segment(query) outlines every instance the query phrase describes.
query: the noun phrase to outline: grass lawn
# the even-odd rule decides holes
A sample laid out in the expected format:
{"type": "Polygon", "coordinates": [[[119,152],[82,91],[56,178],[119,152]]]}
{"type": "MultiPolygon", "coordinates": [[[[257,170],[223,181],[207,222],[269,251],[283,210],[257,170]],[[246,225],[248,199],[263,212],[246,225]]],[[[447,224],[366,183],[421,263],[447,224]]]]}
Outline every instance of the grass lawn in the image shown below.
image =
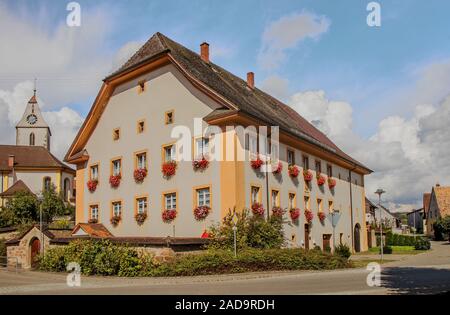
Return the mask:
{"type": "Polygon", "coordinates": [[[394,261],[395,260],[388,260],[384,259],[382,262],[380,259],[363,259],[359,260],[350,260],[353,268],[366,268],[369,263],[374,262],[381,264],[382,264],[394,261]]]}
{"type": "MultiPolygon", "coordinates": [[[[392,254],[409,255],[414,255],[425,252],[424,250],[415,250],[414,246],[389,246],[391,247],[393,251],[392,254]]],[[[372,248],[370,248],[368,252],[364,253],[366,254],[368,253],[379,254],[380,247],[374,247],[372,248]]]]}

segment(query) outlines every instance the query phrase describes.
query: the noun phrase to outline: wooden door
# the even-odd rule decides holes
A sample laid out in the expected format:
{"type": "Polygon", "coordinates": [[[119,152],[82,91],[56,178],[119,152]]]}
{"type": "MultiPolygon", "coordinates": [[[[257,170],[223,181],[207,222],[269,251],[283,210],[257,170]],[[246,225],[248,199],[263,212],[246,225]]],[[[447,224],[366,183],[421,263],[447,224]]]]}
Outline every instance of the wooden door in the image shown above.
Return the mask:
{"type": "Polygon", "coordinates": [[[304,226],[305,232],[305,237],[304,235],[305,241],[304,239],[305,245],[305,249],[309,250],[309,242],[310,232],[310,228],[309,224],[305,224],[304,226]]]}
{"type": "Polygon", "coordinates": [[[37,261],[37,259],[40,253],[40,240],[36,238],[34,239],[33,239],[30,245],[31,249],[31,266],[34,267],[37,261]]]}

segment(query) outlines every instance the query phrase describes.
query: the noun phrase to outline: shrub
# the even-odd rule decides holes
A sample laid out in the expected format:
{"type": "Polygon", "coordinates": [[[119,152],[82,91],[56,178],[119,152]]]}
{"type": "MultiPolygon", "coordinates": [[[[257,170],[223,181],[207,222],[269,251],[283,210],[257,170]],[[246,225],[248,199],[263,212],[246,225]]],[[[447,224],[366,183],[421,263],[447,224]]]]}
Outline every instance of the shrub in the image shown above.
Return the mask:
{"type": "Polygon", "coordinates": [[[412,246],[416,247],[416,246],[421,248],[428,249],[426,243],[429,243],[429,241],[423,237],[417,237],[405,235],[395,234],[391,233],[393,232],[389,232],[387,233],[386,234],[386,246],[412,246]]]}
{"type": "Polygon", "coordinates": [[[339,244],[335,249],[335,254],[348,259],[351,255],[351,251],[348,245],[346,244],[339,244]]]}
{"type": "MultiPolygon", "coordinates": [[[[393,251],[391,246],[383,246],[383,254],[392,254],[392,250],[393,251]]],[[[380,252],[381,255],[381,248],[379,252],[380,252]]]]}
{"type": "Polygon", "coordinates": [[[431,248],[431,244],[429,240],[423,237],[421,237],[417,239],[415,245],[414,244],[415,250],[429,250],[431,248]]]}
{"type": "Polygon", "coordinates": [[[4,239],[0,239],[0,256],[5,256],[7,255],[7,251],[6,244],[5,245],[6,240],[4,239]]]}

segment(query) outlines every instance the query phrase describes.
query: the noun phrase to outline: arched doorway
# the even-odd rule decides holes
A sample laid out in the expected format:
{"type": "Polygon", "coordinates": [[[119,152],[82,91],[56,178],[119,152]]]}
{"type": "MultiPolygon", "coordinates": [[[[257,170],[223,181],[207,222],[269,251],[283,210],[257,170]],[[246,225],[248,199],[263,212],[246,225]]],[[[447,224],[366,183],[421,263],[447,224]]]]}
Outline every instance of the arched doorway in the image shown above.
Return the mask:
{"type": "Polygon", "coordinates": [[[309,224],[305,224],[304,227],[305,231],[304,240],[304,245],[306,250],[310,249],[309,248],[310,229],[310,225],[309,224]]]}
{"type": "Polygon", "coordinates": [[[356,224],[354,230],[354,246],[355,252],[359,252],[361,251],[360,240],[360,225],[358,224],[356,224]]]}
{"type": "Polygon", "coordinates": [[[40,250],[41,246],[40,241],[39,239],[35,237],[30,242],[30,263],[31,267],[35,267],[37,260],[40,254],[40,250]]]}

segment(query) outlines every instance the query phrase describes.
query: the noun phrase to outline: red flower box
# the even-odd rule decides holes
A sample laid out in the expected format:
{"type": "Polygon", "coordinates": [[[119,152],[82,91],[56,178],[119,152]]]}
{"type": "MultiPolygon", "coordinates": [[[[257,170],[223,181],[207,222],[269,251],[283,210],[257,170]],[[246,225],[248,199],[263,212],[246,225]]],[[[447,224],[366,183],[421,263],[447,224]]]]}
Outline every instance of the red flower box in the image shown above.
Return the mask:
{"type": "Polygon", "coordinates": [[[282,215],[283,217],[284,211],[281,207],[273,207],[272,210],[272,215],[276,217],[280,217],[281,219],[282,215]]]}
{"type": "Polygon", "coordinates": [[[299,174],[299,168],[295,165],[289,165],[288,170],[289,176],[291,176],[293,178],[297,178],[299,174]]]}
{"type": "Polygon", "coordinates": [[[177,211],[174,209],[167,209],[162,212],[162,218],[164,222],[169,223],[175,219],[177,215],[177,211]]]}
{"type": "Polygon", "coordinates": [[[202,233],[201,238],[204,239],[210,238],[210,235],[206,230],[202,233]]]}
{"type": "Polygon", "coordinates": [[[147,169],[145,168],[134,169],[134,177],[135,181],[141,183],[147,175],[147,169]]]}
{"type": "Polygon", "coordinates": [[[318,174],[317,177],[317,183],[319,186],[323,186],[325,184],[326,180],[324,176],[320,174],[318,174]]]}
{"type": "Polygon", "coordinates": [[[305,217],[308,223],[311,223],[313,219],[314,215],[312,211],[310,210],[305,210],[305,217]]]}
{"type": "Polygon", "coordinates": [[[135,216],[135,219],[137,223],[141,225],[142,224],[143,224],[147,217],[147,213],[145,212],[141,213],[137,213],[135,216]]]}
{"type": "Polygon", "coordinates": [[[297,221],[300,216],[300,209],[298,208],[293,208],[289,210],[291,219],[293,220],[291,221],[297,221]]]}
{"type": "Polygon", "coordinates": [[[94,224],[98,223],[98,220],[96,219],[89,219],[88,222],[90,224],[94,224]]]}
{"type": "Polygon", "coordinates": [[[98,180],[89,180],[87,183],[88,190],[92,193],[93,192],[96,190],[98,184],[98,180]]]}
{"type": "Polygon", "coordinates": [[[263,161],[260,159],[259,154],[256,159],[251,161],[251,167],[255,170],[259,170],[263,164],[263,161]]]}
{"type": "Polygon", "coordinates": [[[310,182],[313,178],[313,176],[311,172],[312,171],[306,170],[304,170],[303,173],[304,179],[306,182],[310,182]]]}
{"type": "Polygon", "coordinates": [[[177,162],[175,161],[170,161],[168,162],[163,163],[162,168],[162,172],[164,176],[164,177],[168,178],[176,174],[177,162]]]}
{"type": "Polygon", "coordinates": [[[114,216],[112,217],[111,217],[110,221],[113,226],[117,226],[121,220],[121,216],[114,216]]]}
{"type": "Polygon", "coordinates": [[[200,221],[205,219],[208,215],[211,209],[209,206],[199,206],[194,209],[194,215],[196,219],[196,220],[200,221]]]}
{"type": "Polygon", "coordinates": [[[252,204],[251,209],[253,214],[256,215],[260,216],[264,215],[265,209],[264,209],[262,204],[257,202],[256,202],[252,204]]]}
{"type": "Polygon", "coordinates": [[[116,188],[120,185],[121,177],[121,175],[114,175],[110,176],[109,180],[111,187],[116,188]]]}
{"type": "Polygon", "coordinates": [[[318,211],[318,216],[319,220],[323,222],[326,218],[326,214],[324,212],[320,211],[319,213],[318,211]]]}
{"type": "Polygon", "coordinates": [[[272,170],[273,174],[280,174],[283,168],[283,166],[280,160],[275,166],[272,166],[272,170]]]}
{"type": "Polygon", "coordinates": [[[207,158],[203,157],[201,159],[197,159],[192,162],[194,170],[205,170],[209,165],[209,160],[207,158]]]}
{"type": "Polygon", "coordinates": [[[336,185],[336,180],[332,178],[328,178],[328,185],[330,189],[333,189],[336,185]]]}

